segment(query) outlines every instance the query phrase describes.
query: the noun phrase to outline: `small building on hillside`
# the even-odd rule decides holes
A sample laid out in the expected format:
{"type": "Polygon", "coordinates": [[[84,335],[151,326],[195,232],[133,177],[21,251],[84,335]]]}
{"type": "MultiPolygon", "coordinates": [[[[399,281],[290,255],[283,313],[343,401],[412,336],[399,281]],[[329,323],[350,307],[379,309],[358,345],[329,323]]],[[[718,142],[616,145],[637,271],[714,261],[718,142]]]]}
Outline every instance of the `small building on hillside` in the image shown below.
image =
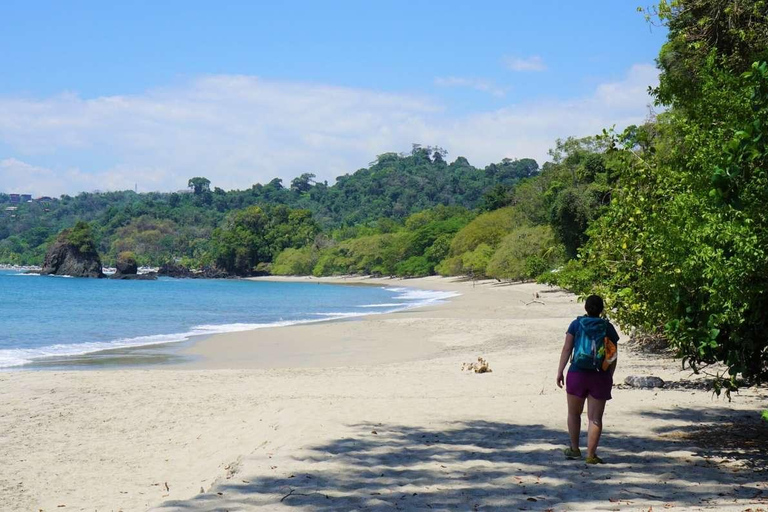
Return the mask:
{"type": "Polygon", "coordinates": [[[20,197],[21,202],[31,202],[32,200],[32,195],[30,194],[21,194],[20,197]]]}
{"type": "Polygon", "coordinates": [[[21,199],[20,194],[9,194],[10,200],[10,201],[12,204],[16,204],[20,203],[21,199]]]}

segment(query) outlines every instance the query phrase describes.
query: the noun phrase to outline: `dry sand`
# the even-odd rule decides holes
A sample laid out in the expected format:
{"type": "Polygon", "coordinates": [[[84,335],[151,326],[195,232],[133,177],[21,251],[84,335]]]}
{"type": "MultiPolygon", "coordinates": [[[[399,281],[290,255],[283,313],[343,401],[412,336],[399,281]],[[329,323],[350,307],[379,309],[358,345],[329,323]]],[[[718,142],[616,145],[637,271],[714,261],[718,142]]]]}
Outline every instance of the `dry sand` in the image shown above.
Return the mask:
{"type": "MultiPolygon", "coordinates": [[[[270,329],[217,336],[198,342],[187,350],[203,359],[183,366],[149,370],[21,371],[0,373],[0,510],[314,510],[646,510],[767,510],[768,498],[765,445],[759,442],[758,410],[768,406],[766,389],[747,389],[730,403],[697,389],[651,390],[617,389],[607,407],[600,455],[609,463],[595,468],[563,459],[560,450],[565,444],[565,393],[555,386],[555,370],[566,326],[582,310],[574,296],[533,284],[502,286],[429,278],[417,280],[343,280],[459,291],[462,295],[445,304],[356,320],[270,329]],[[473,374],[460,369],[480,355],[489,361],[493,373],[473,374]],[[529,303],[537,291],[543,304],[529,303]]],[[[616,382],[631,374],[657,375],[671,382],[687,378],[672,361],[621,349],[616,382]]]]}

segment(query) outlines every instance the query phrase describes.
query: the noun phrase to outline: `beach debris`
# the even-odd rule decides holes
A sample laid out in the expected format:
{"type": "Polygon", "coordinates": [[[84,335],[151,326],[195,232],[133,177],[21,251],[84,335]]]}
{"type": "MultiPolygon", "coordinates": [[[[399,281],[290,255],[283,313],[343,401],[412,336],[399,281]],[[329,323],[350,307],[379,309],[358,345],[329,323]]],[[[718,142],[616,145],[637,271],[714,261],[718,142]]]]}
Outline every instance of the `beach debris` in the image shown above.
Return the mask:
{"type": "MultiPolygon", "coordinates": [[[[291,496],[309,496],[310,494],[296,492],[296,489],[290,489],[290,492],[281,498],[280,501],[281,503],[287,498],[291,496]]],[[[328,496],[325,497],[328,498],[328,496]]]]}
{"type": "Polygon", "coordinates": [[[521,302],[523,302],[525,306],[527,306],[534,303],[545,305],[545,303],[544,302],[540,300],[540,297],[538,292],[534,292],[533,296],[533,300],[532,300],[528,302],[521,300],[521,302]]]}
{"type": "Polygon", "coordinates": [[[477,362],[465,363],[462,364],[462,371],[472,371],[475,373],[491,373],[492,371],[489,366],[488,361],[481,357],[478,357],[477,362]]]}
{"type": "Polygon", "coordinates": [[[625,384],[631,387],[642,388],[660,388],[664,387],[665,383],[661,378],[653,376],[627,376],[624,381],[625,384]]]}
{"type": "Polygon", "coordinates": [[[166,489],[166,491],[169,491],[170,490],[169,487],[168,483],[166,482],[164,482],[164,485],[166,489]]]}

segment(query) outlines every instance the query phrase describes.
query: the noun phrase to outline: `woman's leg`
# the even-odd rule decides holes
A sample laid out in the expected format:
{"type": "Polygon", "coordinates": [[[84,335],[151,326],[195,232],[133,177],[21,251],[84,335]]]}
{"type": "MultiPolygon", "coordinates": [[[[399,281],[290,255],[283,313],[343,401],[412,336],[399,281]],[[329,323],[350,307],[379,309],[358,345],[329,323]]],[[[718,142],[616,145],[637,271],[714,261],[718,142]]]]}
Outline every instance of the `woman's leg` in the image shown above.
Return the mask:
{"type": "Polygon", "coordinates": [[[602,400],[594,398],[590,395],[588,398],[588,417],[589,421],[588,432],[588,450],[587,457],[592,457],[596,456],[596,452],[602,431],[602,421],[606,400],[602,400]]]}
{"type": "Polygon", "coordinates": [[[579,450],[579,442],[581,422],[581,415],[583,411],[585,399],[571,394],[567,394],[568,412],[567,424],[571,442],[571,448],[575,450],[579,450]]]}

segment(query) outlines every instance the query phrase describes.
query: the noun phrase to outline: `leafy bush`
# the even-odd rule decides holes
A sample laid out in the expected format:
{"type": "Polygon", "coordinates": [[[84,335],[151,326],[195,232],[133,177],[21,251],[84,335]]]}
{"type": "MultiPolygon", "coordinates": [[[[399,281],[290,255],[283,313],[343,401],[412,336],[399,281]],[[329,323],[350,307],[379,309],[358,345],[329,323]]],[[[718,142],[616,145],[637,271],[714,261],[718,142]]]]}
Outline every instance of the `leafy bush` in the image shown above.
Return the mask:
{"type": "Polygon", "coordinates": [[[462,274],[464,269],[463,270],[462,255],[454,256],[448,257],[443,260],[437,265],[435,267],[435,271],[442,276],[457,276],[462,274]]]}
{"type": "Polygon", "coordinates": [[[495,248],[505,236],[525,222],[524,218],[513,207],[507,207],[479,215],[456,234],[451,244],[450,255],[457,256],[474,250],[482,244],[495,248]]]}
{"type": "Polygon", "coordinates": [[[488,262],[486,273],[489,277],[500,279],[520,280],[535,277],[563,260],[563,249],[555,240],[550,226],[519,227],[504,238],[498,248],[488,262]]]}
{"type": "Polygon", "coordinates": [[[59,235],[58,239],[74,246],[83,254],[92,254],[97,252],[96,244],[91,226],[86,222],[82,221],[78,221],[72,228],[62,231],[59,235]]]}
{"type": "Polygon", "coordinates": [[[589,228],[590,240],[582,252],[586,266],[596,273],[597,288],[615,310],[615,318],[624,326],[630,325],[651,332],[661,329],[685,365],[697,371],[713,363],[724,363],[729,370],[715,391],[734,389],[737,374],[757,383],[768,379],[768,257],[768,138],[764,137],[768,126],[768,45],[768,16],[762,3],[744,3],[736,10],[731,2],[683,0],[673,8],[663,1],[662,20],[670,26],[669,38],[659,55],[660,86],[654,91],[658,102],[671,108],[656,119],[654,139],[646,145],[632,133],[612,137],[619,178],[610,207],[589,228]]]}
{"type": "Polygon", "coordinates": [[[598,278],[597,274],[591,267],[583,265],[582,261],[576,260],[569,260],[564,266],[550,271],[541,273],[536,280],[541,283],[558,286],[562,288],[581,295],[585,295],[593,291],[598,278]]]}
{"type": "Polygon", "coordinates": [[[318,277],[322,276],[341,275],[349,272],[350,262],[349,258],[343,255],[341,251],[338,247],[331,247],[320,251],[317,262],[312,271],[313,275],[318,277]]]}
{"type": "Polygon", "coordinates": [[[271,267],[271,272],[276,275],[308,275],[312,274],[318,260],[318,254],[310,245],[299,249],[293,248],[287,248],[277,255],[271,267]]]}
{"type": "Polygon", "coordinates": [[[486,277],[487,273],[486,269],[490,260],[494,253],[494,249],[490,245],[483,243],[476,247],[474,251],[465,252],[461,257],[462,272],[473,277],[486,277]]]}
{"type": "Polygon", "coordinates": [[[217,266],[229,272],[239,275],[249,275],[256,271],[256,267],[262,263],[270,263],[274,257],[286,248],[305,246],[313,241],[319,230],[310,213],[305,210],[291,210],[285,206],[267,207],[252,206],[235,212],[230,216],[225,227],[214,230],[210,245],[210,253],[217,266]]]}
{"type": "Polygon", "coordinates": [[[398,276],[407,277],[424,277],[432,274],[433,270],[433,266],[425,256],[412,256],[407,260],[398,264],[396,270],[398,276]]]}

